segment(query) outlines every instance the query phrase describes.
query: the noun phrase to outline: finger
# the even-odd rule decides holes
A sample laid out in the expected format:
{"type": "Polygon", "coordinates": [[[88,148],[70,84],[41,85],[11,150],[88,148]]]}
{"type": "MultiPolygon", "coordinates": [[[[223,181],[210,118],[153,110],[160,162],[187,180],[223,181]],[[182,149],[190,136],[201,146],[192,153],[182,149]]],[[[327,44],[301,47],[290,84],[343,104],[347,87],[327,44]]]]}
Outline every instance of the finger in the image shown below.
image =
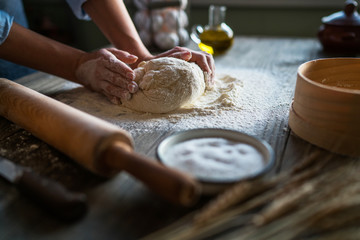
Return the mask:
{"type": "Polygon", "coordinates": [[[181,59],[185,61],[189,61],[192,57],[192,53],[189,51],[182,51],[184,52],[179,52],[173,53],[167,56],[170,57],[181,59]]]}
{"type": "Polygon", "coordinates": [[[108,82],[115,86],[125,89],[129,88],[128,87],[128,84],[132,81],[127,78],[122,76],[122,75],[115,72],[113,72],[107,69],[104,70],[99,73],[101,75],[98,77],[104,81],[108,82]]]}
{"type": "Polygon", "coordinates": [[[175,53],[182,52],[188,52],[188,49],[187,48],[176,46],[178,47],[175,47],[158,55],[157,54],[156,58],[162,57],[166,57],[175,53]]]}
{"type": "Polygon", "coordinates": [[[128,100],[131,98],[131,93],[126,89],[118,87],[114,85],[107,81],[101,81],[100,84],[100,88],[101,88],[103,93],[109,98],[110,97],[116,97],[121,99],[128,100]]]}
{"type": "Polygon", "coordinates": [[[108,51],[105,51],[101,60],[101,64],[106,68],[113,72],[121,74],[124,78],[126,78],[131,81],[134,80],[135,76],[135,75],[132,69],[125,63],[119,60],[115,55],[108,51]]]}
{"type": "Polygon", "coordinates": [[[107,97],[109,101],[116,105],[119,105],[121,102],[120,98],[110,95],[105,92],[102,93],[107,97]]]}
{"type": "Polygon", "coordinates": [[[213,56],[210,54],[206,53],[206,58],[209,66],[212,73],[212,74],[215,73],[215,62],[213,56]]]}
{"type": "Polygon", "coordinates": [[[208,59],[206,54],[204,54],[196,52],[192,54],[192,58],[189,60],[192,62],[194,62],[199,65],[199,66],[203,71],[208,73],[209,75],[212,72],[208,62],[208,59]]]}
{"type": "Polygon", "coordinates": [[[132,81],[127,85],[127,89],[128,89],[130,93],[134,93],[138,91],[138,86],[136,82],[132,81]]]}
{"type": "Polygon", "coordinates": [[[215,69],[214,65],[215,67],[214,61],[212,55],[204,52],[200,52],[192,51],[186,48],[182,47],[174,47],[174,48],[156,56],[157,58],[166,56],[169,57],[174,57],[182,59],[188,61],[194,62],[198,64],[202,70],[208,72],[210,75],[215,69]]]}
{"type": "Polygon", "coordinates": [[[193,56],[191,60],[189,61],[195,61],[204,72],[205,81],[208,88],[212,88],[214,85],[215,65],[214,59],[213,59],[212,55],[207,53],[201,52],[193,52],[193,56]]]}
{"type": "Polygon", "coordinates": [[[121,100],[121,101],[126,100],[130,100],[132,95],[131,94],[130,92],[124,89],[119,89],[118,92],[119,93],[118,96],[121,100]]]}
{"type": "Polygon", "coordinates": [[[129,53],[125,51],[120,50],[115,48],[108,48],[107,50],[117,57],[118,59],[127,64],[131,64],[135,63],[138,59],[138,57],[129,53]]]}
{"type": "Polygon", "coordinates": [[[126,89],[131,93],[135,93],[138,89],[138,86],[136,82],[134,81],[129,80],[129,78],[125,78],[119,74],[106,69],[105,71],[101,71],[99,74],[99,78],[111,83],[112,84],[116,86],[121,88],[126,89]]]}
{"type": "Polygon", "coordinates": [[[206,55],[207,61],[211,71],[210,76],[210,80],[212,84],[214,83],[215,73],[215,62],[213,56],[210,54],[208,54],[206,55]]]}

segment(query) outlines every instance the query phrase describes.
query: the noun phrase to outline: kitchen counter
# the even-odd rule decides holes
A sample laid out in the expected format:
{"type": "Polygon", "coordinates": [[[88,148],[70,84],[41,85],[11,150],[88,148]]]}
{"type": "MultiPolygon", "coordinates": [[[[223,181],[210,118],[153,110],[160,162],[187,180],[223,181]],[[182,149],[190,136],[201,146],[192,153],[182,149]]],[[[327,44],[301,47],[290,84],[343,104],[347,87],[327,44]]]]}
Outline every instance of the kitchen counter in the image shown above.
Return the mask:
{"type": "MultiPolygon", "coordinates": [[[[194,206],[189,208],[176,206],[164,200],[150,191],[140,182],[129,174],[122,172],[110,179],[97,176],[83,168],[66,156],[20,127],[3,118],[0,118],[0,155],[24,166],[28,166],[35,172],[61,183],[69,189],[86,193],[88,198],[89,210],[85,217],[73,223],[66,223],[53,217],[42,210],[10,184],[1,179],[0,184],[0,239],[37,239],[137,239],[148,235],[175,222],[190,213],[199,209],[209,201],[210,197],[204,197],[194,206]]],[[[248,99],[247,109],[255,108],[253,112],[249,111],[241,118],[222,123],[210,122],[196,127],[225,127],[245,132],[267,141],[274,149],[276,156],[276,163],[266,177],[277,176],[308,157],[314,152],[318,152],[318,158],[332,158],[335,166],[343,161],[351,161],[346,157],[337,155],[321,149],[297,137],[288,126],[289,109],[295,88],[297,68],[303,63],[314,59],[334,56],[323,53],[317,39],[299,38],[283,38],[237,37],[231,50],[224,55],[215,58],[217,72],[230,72],[238,77],[251,76],[259,83],[258,87],[265,99],[266,106],[260,106],[265,102],[258,97],[248,99]]],[[[123,116],[117,120],[109,117],[109,112],[100,112],[76,101],[79,91],[85,100],[89,93],[84,90],[73,90],[79,88],[62,79],[43,73],[36,73],[17,80],[16,82],[108,121],[112,122],[130,132],[134,139],[136,152],[154,159],[157,145],[166,137],[177,131],[195,127],[193,125],[179,124],[181,117],[166,121],[154,121],[158,116],[142,119],[127,119],[123,116]],[[151,120],[155,123],[151,126],[147,122],[151,120]]],[[[242,81],[245,86],[252,79],[244,77],[242,81]]]]}

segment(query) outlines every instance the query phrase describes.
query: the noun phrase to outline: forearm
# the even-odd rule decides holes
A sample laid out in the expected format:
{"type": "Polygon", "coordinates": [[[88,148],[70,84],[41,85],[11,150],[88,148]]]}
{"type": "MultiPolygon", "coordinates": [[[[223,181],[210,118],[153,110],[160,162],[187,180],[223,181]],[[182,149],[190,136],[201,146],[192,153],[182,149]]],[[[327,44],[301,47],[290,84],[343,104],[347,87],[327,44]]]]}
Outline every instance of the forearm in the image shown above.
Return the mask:
{"type": "Polygon", "coordinates": [[[110,42],[117,48],[128,52],[139,57],[139,61],[146,59],[153,57],[152,56],[142,42],[132,21],[124,4],[122,0],[87,0],[83,5],[84,10],[86,11],[95,23],[100,29],[110,42]]]}
{"type": "Polygon", "coordinates": [[[50,39],[29,30],[15,23],[13,23],[10,33],[5,42],[0,47],[0,57],[9,61],[36,69],[42,71],[67,79],[71,81],[78,82],[75,76],[75,71],[80,57],[83,53],[82,51],[63,44],[50,39]]]}

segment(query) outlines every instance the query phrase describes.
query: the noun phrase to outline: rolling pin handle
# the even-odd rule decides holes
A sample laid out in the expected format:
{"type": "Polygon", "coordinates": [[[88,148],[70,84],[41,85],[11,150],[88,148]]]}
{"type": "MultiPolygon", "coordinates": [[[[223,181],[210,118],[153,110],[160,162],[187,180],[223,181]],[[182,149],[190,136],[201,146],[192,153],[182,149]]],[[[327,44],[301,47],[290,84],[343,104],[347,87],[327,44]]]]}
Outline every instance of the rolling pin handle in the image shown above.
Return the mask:
{"type": "Polygon", "coordinates": [[[141,181],[154,192],[173,203],[185,206],[191,206],[196,203],[200,195],[200,185],[195,179],[183,173],[173,169],[168,168],[157,162],[144,156],[132,152],[133,150],[121,142],[114,142],[104,153],[103,157],[106,164],[113,168],[126,171],[141,181]]]}

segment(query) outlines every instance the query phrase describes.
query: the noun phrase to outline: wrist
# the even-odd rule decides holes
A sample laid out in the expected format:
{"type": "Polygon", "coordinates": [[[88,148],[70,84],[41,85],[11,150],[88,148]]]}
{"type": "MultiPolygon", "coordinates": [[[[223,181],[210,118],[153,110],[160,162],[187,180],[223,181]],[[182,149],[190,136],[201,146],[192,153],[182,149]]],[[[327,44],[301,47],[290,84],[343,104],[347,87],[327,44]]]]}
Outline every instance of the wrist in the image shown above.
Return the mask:
{"type": "Polygon", "coordinates": [[[89,87],[86,85],[88,85],[87,83],[82,76],[82,65],[88,60],[86,56],[87,56],[87,53],[85,52],[83,52],[77,56],[73,69],[75,69],[71,72],[73,72],[73,78],[74,76],[73,82],[75,82],[82,85],[86,87],[89,87]]]}

